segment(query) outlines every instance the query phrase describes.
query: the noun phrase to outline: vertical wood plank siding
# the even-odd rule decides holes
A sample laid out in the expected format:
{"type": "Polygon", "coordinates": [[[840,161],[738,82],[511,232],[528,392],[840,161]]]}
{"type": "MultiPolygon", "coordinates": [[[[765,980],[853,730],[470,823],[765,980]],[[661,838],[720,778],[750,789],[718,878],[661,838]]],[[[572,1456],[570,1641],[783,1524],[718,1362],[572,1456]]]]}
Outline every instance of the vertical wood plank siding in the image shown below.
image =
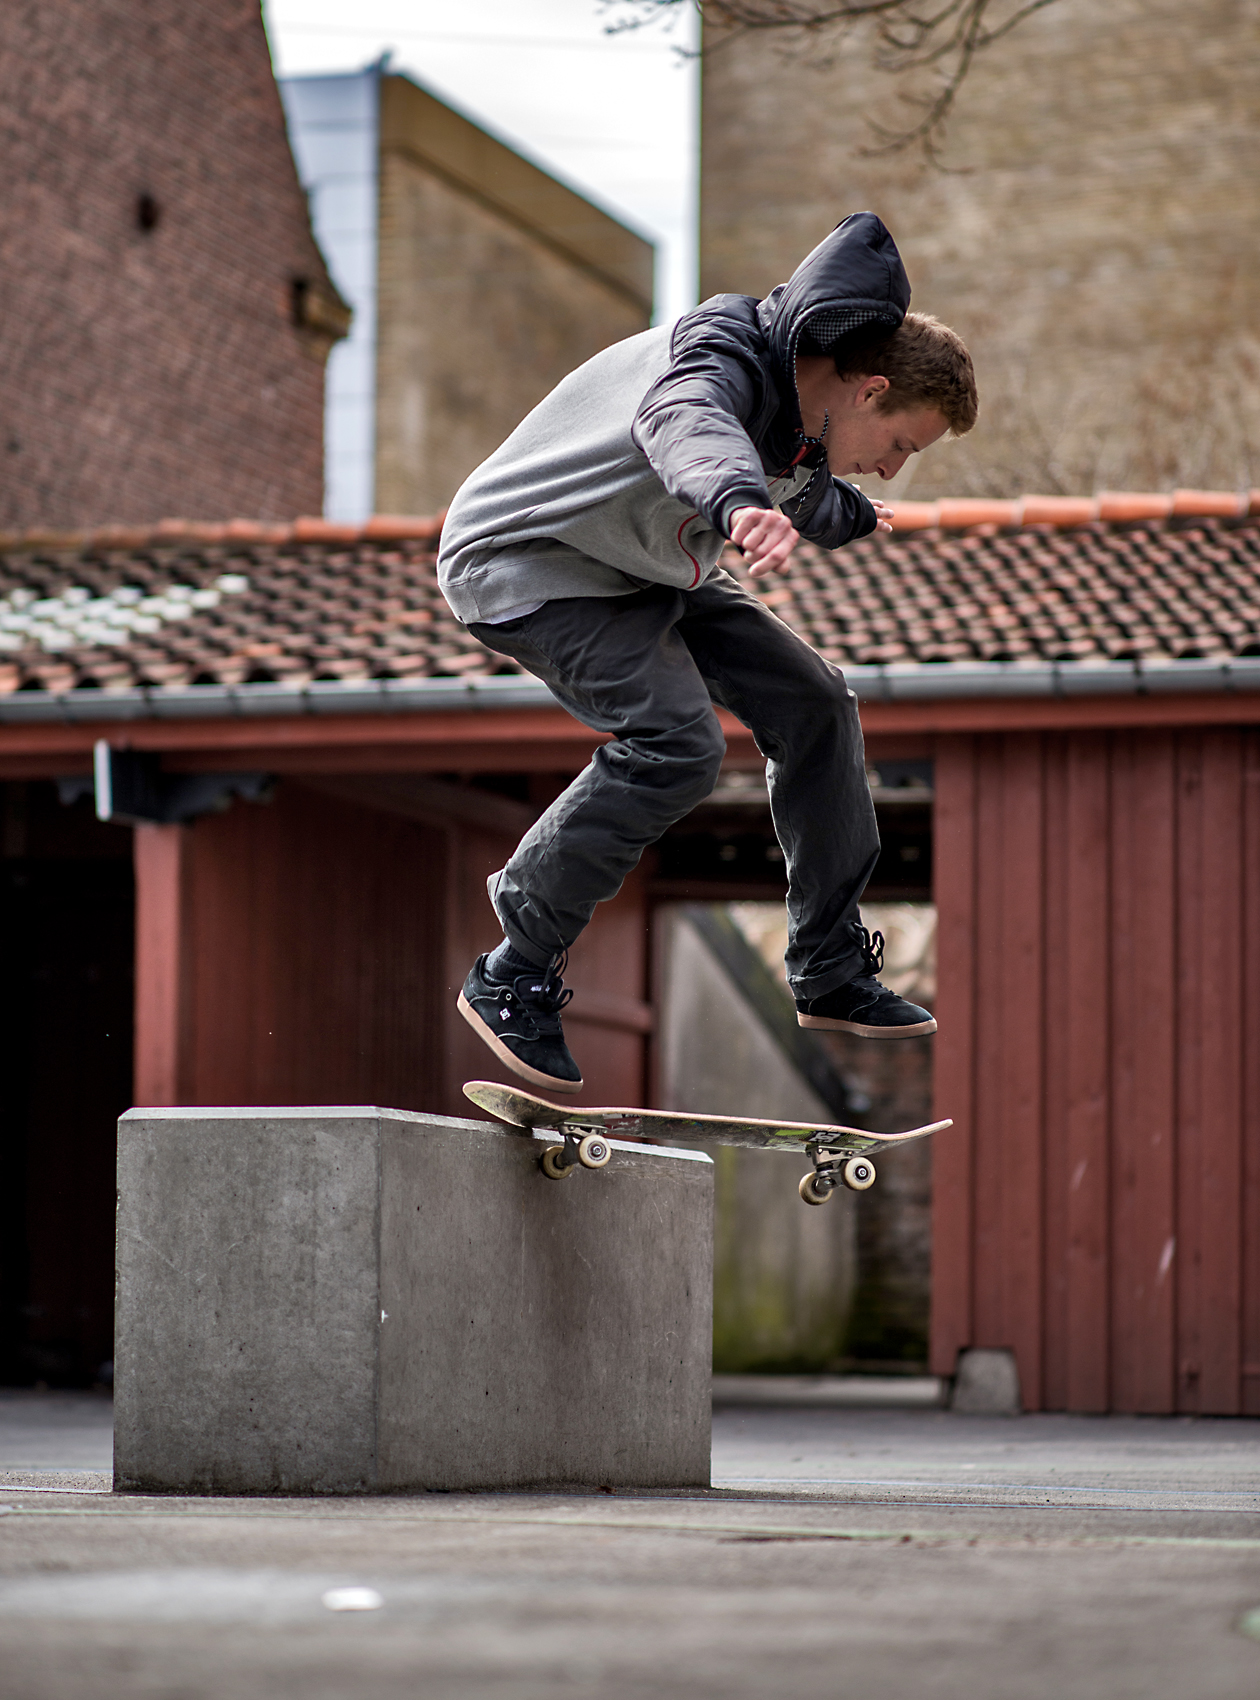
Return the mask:
{"type": "Polygon", "coordinates": [[[976,1078],[975,996],[977,944],[976,872],[977,800],[975,738],[961,737],[940,741],[935,762],[936,802],[934,828],[935,895],[938,913],[938,958],[947,971],[939,974],[936,1011],[941,1033],[935,1043],[934,1090],[938,1116],[951,1115],[954,1125],[933,1141],[932,1348],[941,1373],[952,1373],[958,1351],[972,1342],[974,1304],[972,1255],[976,1078]]]}
{"type": "Polygon", "coordinates": [[[446,851],[442,833],[378,811],[360,809],[282,781],[271,805],[242,805],[200,819],[188,830],[186,1058],[181,1102],[195,1104],[381,1103],[404,1109],[427,1109],[440,1079],[441,1037],[433,962],[438,959],[446,851]]]}
{"type": "MultiPolygon", "coordinates": [[[[239,804],[187,827],[153,826],[136,829],[136,1102],[144,1104],[370,1103],[456,1115],[469,1113],[462,1082],[501,1070],[456,1011],[455,998],[474,958],[502,937],[484,883],[514,848],[511,837],[461,824],[424,825],[378,808],[345,802],[283,780],[269,805],[239,804]]],[[[568,976],[584,1013],[566,1025],[586,1078],[585,1103],[641,1101],[650,1013],[646,1001],[647,908],[643,880],[634,873],[616,899],[603,905],[574,950],[568,976]]]]}
{"type": "MultiPolygon", "coordinates": [[[[1260,900],[1245,901],[1241,937],[1244,984],[1243,1021],[1244,1045],[1243,1099],[1243,1182],[1241,1204],[1244,1225],[1243,1246],[1242,1369],[1244,1414],[1260,1415],[1260,1234],[1255,1229],[1260,1220],[1260,1047],[1255,1028],[1260,1015],[1260,900]]],[[[1243,748],[1242,861],[1250,882],[1248,897],[1254,897],[1255,870],[1260,866],[1260,740],[1247,738],[1243,748]]]]}
{"type": "Polygon", "coordinates": [[[1083,1411],[1260,1413],[1260,890],[1260,732],[1230,730],[944,736],[937,745],[936,896],[941,930],[935,1111],[957,1125],[936,1142],[932,1354],[937,1373],[952,1373],[960,1348],[991,1345],[1015,1350],[1026,1407],[1083,1411]]]}
{"type": "Polygon", "coordinates": [[[144,824],[134,829],[133,854],[137,898],[135,924],[135,1000],[133,1094],[137,1106],[160,1107],[183,1103],[187,1003],[185,982],[188,964],[186,945],[188,828],[177,825],[144,824]]]}
{"type": "Polygon", "coordinates": [[[1112,1076],[1115,1280],[1111,1282],[1110,1307],[1113,1320],[1112,1399],[1117,1409],[1156,1412],[1175,1408],[1175,1282],[1172,1271],[1176,1248],[1176,958],[1173,919],[1176,913],[1174,742],[1171,734],[1120,734],[1112,748],[1113,806],[1111,822],[1112,889],[1115,895],[1111,1000],[1113,1033],[1112,1076]]]}

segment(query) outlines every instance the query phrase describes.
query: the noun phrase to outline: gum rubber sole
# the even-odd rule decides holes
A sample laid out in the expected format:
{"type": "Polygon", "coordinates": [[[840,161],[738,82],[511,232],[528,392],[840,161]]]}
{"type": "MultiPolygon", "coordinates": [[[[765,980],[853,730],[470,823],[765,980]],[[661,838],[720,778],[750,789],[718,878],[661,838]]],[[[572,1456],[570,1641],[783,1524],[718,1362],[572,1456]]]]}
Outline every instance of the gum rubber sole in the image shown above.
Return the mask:
{"type": "Polygon", "coordinates": [[[903,1026],[873,1026],[831,1018],[821,1017],[798,1013],[797,1019],[799,1027],[815,1030],[843,1032],[870,1039],[895,1040],[928,1035],[937,1032],[937,1022],[933,1019],[926,1022],[903,1026]]]}
{"type": "Polygon", "coordinates": [[[575,1082],[561,1080],[534,1069],[516,1057],[475,1012],[461,991],[457,998],[457,1008],[465,1020],[505,1068],[531,1084],[555,1092],[575,1094],[581,1091],[584,1083],[581,1079],[575,1082]]]}

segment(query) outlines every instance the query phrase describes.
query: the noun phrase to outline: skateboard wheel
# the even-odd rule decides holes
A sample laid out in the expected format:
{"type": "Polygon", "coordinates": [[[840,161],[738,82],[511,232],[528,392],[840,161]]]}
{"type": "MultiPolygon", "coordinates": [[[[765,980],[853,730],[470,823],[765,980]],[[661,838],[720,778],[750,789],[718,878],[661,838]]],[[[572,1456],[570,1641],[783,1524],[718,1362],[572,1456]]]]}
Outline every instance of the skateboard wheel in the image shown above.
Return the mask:
{"type": "Polygon", "coordinates": [[[599,1135],[591,1134],[580,1139],[577,1147],[579,1160],[583,1166],[592,1169],[598,1169],[607,1165],[611,1156],[611,1147],[606,1139],[599,1135]]]}
{"type": "Polygon", "coordinates": [[[806,1204],[820,1206],[829,1201],[833,1190],[833,1183],[819,1176],[812,1169],[802,1177],[798,1185],[798,1191],[801,1198],[806,1204]]]}
{"type": "Polygon", "coordinates": [[[540,1165],[545,1176],[553,1180],[559,1180],[567,1177],[572,1171],[573,1166],[563,1163],[565,1151],[563,1146],[549,1147],[543,1154],[540,1165]]]}
{"type": "Polygon", "coordinates": [[[873,1186],[876,1178],[876,1171],[873,1163],[866,1157],[854,1157],[847,1160],[841,1169],[841,1176],[845,1185],[852,1190],[862,1192],[873,1186]]]}

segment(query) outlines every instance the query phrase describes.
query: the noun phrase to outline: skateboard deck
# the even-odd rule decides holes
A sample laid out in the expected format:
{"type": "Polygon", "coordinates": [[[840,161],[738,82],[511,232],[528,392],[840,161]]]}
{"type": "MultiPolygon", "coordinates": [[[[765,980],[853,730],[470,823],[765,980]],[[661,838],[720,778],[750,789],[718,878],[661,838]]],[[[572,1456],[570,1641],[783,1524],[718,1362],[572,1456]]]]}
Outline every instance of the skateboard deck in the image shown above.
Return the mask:
{"type": "Polygon", "coordinates": [[[876,1179],[871,1155],[950,1128],[948,1119],[898,1133],[882,1133],[839,1125],[777,1121],[622,1107],[583,1107],[555,1104],[496,1082],[474,1081],[464,1084],[463,1091],[473,1104],[515,1127],[559,1134],[566,1145],[544,1154],[543,1169],[553,1179],[579,1163],[587,1167],[603,1167],[611,1153],[598,1134],[626,1141],[655,1142],[712,1142],[726,1145],[796,1151],[813,1159],[814,1169],[801,1181],[801,1196],[809,1203],[822,1203],[837,1182],[862,1192],[876,1179]],[[600,1162],[588,1161],[581,1149],[599,1146],[600,1162]]]}

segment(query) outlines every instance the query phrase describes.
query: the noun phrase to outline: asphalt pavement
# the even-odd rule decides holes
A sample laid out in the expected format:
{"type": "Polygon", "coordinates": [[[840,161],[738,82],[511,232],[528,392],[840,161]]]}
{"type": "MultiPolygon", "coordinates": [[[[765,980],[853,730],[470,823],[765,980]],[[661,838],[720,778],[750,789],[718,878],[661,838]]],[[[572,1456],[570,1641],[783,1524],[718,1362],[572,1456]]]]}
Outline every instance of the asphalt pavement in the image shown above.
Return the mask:
{"type": "Polygon", "coordinates": [[[960,1415],[929,1407],[893,1409],[720,1404],[714,1414],[714,1488],[708,1493],[526,1493],[321,1500],[152,1498],[109,1491],[110,1405],[104,1396],[0,1391],[0,1696],[5,1700],[450,1700],[700,1700],[771,1696],[1002,1700],[1255,1700],[1260,1693],[1260,1420],[960,1415]]]}

